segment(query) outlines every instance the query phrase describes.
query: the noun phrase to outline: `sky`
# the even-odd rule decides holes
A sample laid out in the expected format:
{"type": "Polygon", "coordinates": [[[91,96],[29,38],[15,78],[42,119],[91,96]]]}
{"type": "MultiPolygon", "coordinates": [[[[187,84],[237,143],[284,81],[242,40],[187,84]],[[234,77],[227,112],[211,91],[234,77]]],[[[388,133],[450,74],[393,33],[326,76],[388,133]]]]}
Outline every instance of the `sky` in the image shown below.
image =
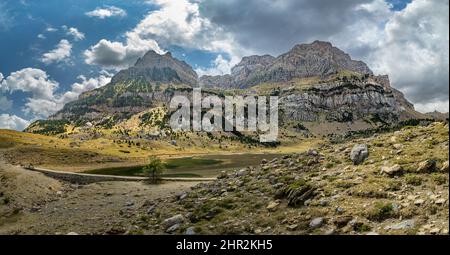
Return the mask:
{"type": "Polygon", "coordinates": [[[440,111],[449,112],[449,0],[226,0],[96,0],[0,0],[0,128],[22,130],[32,121],[46,118],[62,108],[66,103],[77,99],[82,92],[106,85],[117,71],[128,67],[149,50],[154,50],[159,53],[172,52],[173,56],[190,64],[199,75],[211,75],[226,74],[243,56],[269,54],[277,56],[291,49],[294,45],[319,40],[329,41],[335,46],[349,53],[354,59],[363,60],[377,74],[389,74],[393,88],[401,90],[420,112],[440,111]]]}

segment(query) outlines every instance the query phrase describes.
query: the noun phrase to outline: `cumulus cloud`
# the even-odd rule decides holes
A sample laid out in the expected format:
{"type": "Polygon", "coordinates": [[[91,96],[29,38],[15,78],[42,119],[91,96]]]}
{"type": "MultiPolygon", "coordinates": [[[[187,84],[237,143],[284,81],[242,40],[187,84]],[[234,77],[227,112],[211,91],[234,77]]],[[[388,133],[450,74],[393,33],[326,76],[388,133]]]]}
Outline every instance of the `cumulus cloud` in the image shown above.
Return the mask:
{"type": "Polygon", "coordinates": [[[26,68],[19,71],[14,72],[0,83],[0,91],[12,93],[15,91],[29,92],[31,96],[27,98],[23,111],[24,113],[33,117],[34,118],[45,118],[55,113],[63,107],[67,103],[77,99],[80,94],[86,91],[101,87],[110,82],[112,74],[103,71],[98,77],[92,78],[87,78],[83,76],[78,76],[79,82],[72,84],[71,90],[61,94],[55,93],[59,86],[58,82],[51,80],[44,70],[30,68],[26,68]]]}
{"type": "Polygon", "coordinates": [[[206,68],[198,68],[195,70],[199,76],[210,75],[210,76],[223,75],[229,73],[230,69],[237,63],[233,63],[233,62],[234,61],[225,59],[220,53],[212,62],[212,67],[206,68]]]}
{"type": "Polygon", "coordinates": [[[0,95],[0,111],[7,111],[12,108],[12,105],[14,103],[5,96],[0,95]]]}
{"type": "Polygon", "coordinates": [[[62,39],[54,49],[48,52],[43,54],[41,61],[46,64],[56,63],[64,61],[67,61],[68,59],[71,55],[72,49],[72,45],[68,40],[64,39],[62,39]]]}
{"type": "Polygon", "coordinates": [[[20,91],[27,92],[31,93],[33,97],[38,98],[52,99],[53,93],[59,86],[58,82],[51,80],[45,71],[39,69],[31,68],[26,68],[12,73],[7,77],[0,83],[0,90],[4,92],[8,92],[12,93],[16,91],[20,91]]]}
{"type": "Polygon", "coordinates": [[[30,123],[30,122],[19,117],[15,115],[4,114],[0,114],[0,129],[7,129],[16,130],[20,131],[25,129],[30,123]]]}
{"type": "Polygon", "coordinates": [[[394,13],[392,17],[386,23],[383,40],[372,61],[376,71],[380,73],[388,73],[394,85],[406,94],[406,96],[426,111],[434,108],[441,111],[448,111],[449,77],[449,2],[436,0],[415,0],[406,7],[403,11],[394,13]]]}
{"type": "Polygon", "coordinates": [[[63,28],[66,32],[66,34],[72,36],[76,42],[77,41],[84,40],[85,38],[85,34],[81,32],[76,28],[75,27],[71,27],[63,26],[63,28]]]}
{"type": "Polygon", "coordinates": [[[143,20],[132,30],[126,33],[126,43],[118,42],[112,42],[105,39],[102,40],[85,52],[86,63],[100,65],[104,67],[110,67],[123,68],[134,64],[137,59],[151,49],[162,54],[164,52],[159,45],[167,46],[176,45],[187,48],[192,48],[215,52],[221,52],[229,54],[233,63],[237,63],[239,59],[242,55],[243,49],[233,42],[233,38],[229,33],[225,33],[221,28],[211,23],[208,19],[201,16],[198,4],[190,2],[187,0],[156,0],[153,2],[161,8],[157,10],[149,12],[143,20]]]}
{"type": "Polygon", "coordinates": [[[90,17],[94,17],[98,18],[103,19],[116,16],[121,17],[123,17],[127,15],[126,11],[120,8],[113,6],[108,6],[104,8],[96,8],[95,10],[87,12],[85,14],[90,17]]]}
{"type": "Polygon", "coordinates": [[[153,50],[163,55],[164,52],[155,40],[148,39],[135,38],[131,36],[127,38],[125,45],[123,42],[112,42],[105,39],[100,40],[96,45],[92,46],[84,52],[85,60],[86,63],[92,65],[99,65],[108,69],[122,69],[133,65],[139,57],[143,56],[148,50],[153,50]]]}
{"type": "Polygon", "coordinates": [[[77,77],[79,81],[71,85],[71,90],[63,94],[60,101],[64,104],[68,102],[76,100],[81,93],[102,87],[110,83],[112,76],[112,74],[107,72],[102,72],[98,77],[88,78],[87,78],[83,75],[81,75],[77,77]]]}

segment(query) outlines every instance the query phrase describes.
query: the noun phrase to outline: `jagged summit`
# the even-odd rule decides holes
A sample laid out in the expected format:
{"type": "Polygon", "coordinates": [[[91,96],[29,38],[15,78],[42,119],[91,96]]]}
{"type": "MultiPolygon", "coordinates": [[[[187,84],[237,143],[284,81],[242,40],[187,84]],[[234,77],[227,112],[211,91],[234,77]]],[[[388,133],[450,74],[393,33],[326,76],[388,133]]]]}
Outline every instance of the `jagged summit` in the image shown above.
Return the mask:
{"type": "Polygon", "coordinates": [[[301,78],[317,76],[320,77],[326,77],[345,70],[362,74],[374,74],[364,62],[353,60],[348,54],[337,48],[328,42],[319,41],[315,41],[310,44],[299,44],[295,46],[289,51],[275,58],[269,55],[244,57],[240,63],[232,68],[231,75],[221,76],[205,76],[200,78],[200,83],[204,86],[238,88],[245,88],[265,82],[277,82],[288,81],[294,78],[301,78]]]}
{"type": "Polygon", "coordinates": [[[197,84],[198,76],[191,66],[184,62],[172,57],[170,52],[161,55],[151,49],[142,57],[137,60],[134,66],[119,72],[112,79],[112,83],[122,82],[128,80],[136,80],[140,79],[148,82],[179,83],[193,85],[197,84]]]}
{"type": "Polygon", "coordinates": [[[299,67],[303,72],[299,73],[299,75],[303,75],[312,76],[316,75],[323,76],[327,76],[343,70],[357,72],[361,74],[374,74],[364,62],[354,60],[346,53],[338,48],[333,46],[330,42],[319,41],[315,41],[310,44],[299,44],[295,46],[288,52],[277,58],[279,62],[291,64],[294,67],[299,67]]]}
{"type": "MultiPolygon", "coordinates": [[[[255,93],[259,95],[275,94],[279,96],[280,122],[332,123],[346,123],[360,128],[372,125],[373,120],[391,123],[407,119],[421,119],[427,117],[414,111],[414,106],[404,97],[402,93],[391,86],[388,76],[375,76],[364,62],[353,60],[349,55],[328,42],[315,41],[309,44],[298,44],[289,51],[277,57],[266,55],[245,57],[231,70],[231,74],[220,76],[204,76],[199,79],[193,68],[183,61],[175,59],[170,52],[159,54],[154,51],[150,51],[136,61],[134,66],[120,72],[114,76],[111,83],[103,87],[83,93],[78,100],[69,103],[51,118],[68,120],[76,122],[83,120],[98,124],[112,118],[114,123],[129,119],[131,115],[141,113],[155,107],[168,106],[174,94],[188,95],[190,86],[210,86],[216,88],[208,91],[222,90],[240,88],[242,93],[255,93]],[[257,86],[264,83],[268,86],[257,86]]],[[[339,130],[330,128],[329,134],[339,130]]]]}

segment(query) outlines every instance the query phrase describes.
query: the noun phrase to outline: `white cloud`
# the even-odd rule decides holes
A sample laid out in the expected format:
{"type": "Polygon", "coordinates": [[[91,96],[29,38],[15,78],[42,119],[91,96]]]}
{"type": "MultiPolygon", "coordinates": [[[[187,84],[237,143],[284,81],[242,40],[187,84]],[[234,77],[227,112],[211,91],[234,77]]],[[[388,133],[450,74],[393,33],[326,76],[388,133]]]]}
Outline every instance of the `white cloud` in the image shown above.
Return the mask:
{"type": "Polygon", "coordinates": [[[0,114],[0,129],[8,129],[21,131],[25,129],[30,123],[30,122],[19,117],[15,115],[4,114],[0,114]]]}
{"type": "Polygon", "coordinates": [[[105,68],[112,69],[122,69],[133,65],[139,57],[143,56],[148,50],[153,50],[161,54],[165,53],[159,46],[157,42],[151,39],[143,40],[140,39],[136,40],[132,37],[128,37],[126,43],[124,44],[120,42],[112,42],[105,39],[100,40],[96,45],[92,46],[84,52],[85,62],[92,65],[99,65],[105,68]]]}
{"type": "Polygon", "coordinates": [[[64,26],[61,27],[66,31],[66,34],[72,36],[76,42],[77,41],[84,40],[85,38],[85,34],[79,31],[77,28],[73,27],[68,27],[64,25],[64,26]]]}
{"type": "Polygon", "coordinates": [[[51,27],[47,27],[46,31],[49,32],[57,32],[58,30],[58,29],[51,27]]]}
{"type": "Polygon", "coordinates": [[[386,23],[383,36],[380,37],[379,47],[374,51],[369,62],[376,72],[389,74],[393,85],[399,89],[420,108],[427,109],[435,107],[448,110],[449,76],[449,24],[448,1],[430,0],[415,0],[402,11],[393,13],[386,23]]]}
{"type": "Polygon", "coordinates": [[[25,114],[33,116],[35,118],[39,119],[46,118],[51,115],[53,114],[64,106],[64,104],[62,104],[58,98],[50,99],[32,98],[28,98],[28,100],[25,104],[23,111],[25,114]]]}
{"type": "Polygon", "coordinates": [[[72,49],[72,45],[68,40],[62,39],[58,44],[55,49],[51,50],[50,52],[44,53],[41,59],[42,62],[46,64],[50,64],[56,62],[56,63],[68,60],[68,59],[71,55],[72,49]]]}
{"type": "Polygon", "coordinates": [[[223,57],[223,56],[219,54],[213,62],[212,60],[212,67],[208,68],[198,68],[195,70],[199,76],[208,75],[214,76],[228,74],[233,66],[237,64],[239,60],[237,59],[232,59],[228,60],[223,57]]]}
{"type": "Polygon", "coordinates": [[[52,99],[53,93],[59,86],[58,82],[51,80],[48,76],[45,71],[39,69],[31,68],[26,68],[12,73],[7,77],[0,83],[0,90],[6,92],[11,92],[17,91],[30,92],[34,98],[39,98],[52,99]]]}
{"type": "Polygon", "coordinates": [[[14,103],[5,96],[1,96],[0,94],[0,111],[7,111],[12,108],[12,105],[14,103]]]}
{"type": "Polygon", "coordinates": [[[419,103],[415,104],[415,109],[420,112],[425,113],[437,111],[442,112],[449,112],[449,100],[442,100],[444,101],[436,100],[438,101],[433,101],[425,103],[419,103]]]}
{"type": "Polygon", "coordinates": [[[215,52],[223,52],[233,56],[242,56],[244,50],[238,46],[231,34],[226,32],[222,29],[200,14],[200,8],[198,3],[190,2],[187,0],[156,0],[154,3],[160,6],[159,10],[151,12],[141,21],[133,31],[128,34],[133,34],[138,38],[156,38],[158,42],[168,45],[176,45],[188,48],[192,48],[215,52]]]}
{"type": "Polygon", "coordinates": [[[120,8],[113,6],[107,6],[109,7],[101,8],[96,8],[95,10],[87,12],[85,14],[90,17],[94,17],[98,18],[103,19],[116,16],[121,17],[123,17],[127,15],[126,11],[120,8]]]}
{"type": "Polygon", "coordinates": [[[70,91],[60,94],[55,93],[59,86],[59,83],[50,79],[46,72],[39,69],[27,68],[13,73],[0,83],[0,90],[6,92],[12,93],[15,91],[30,92],[31,96],[27,98],[27,101],[24,106],[23,112],[33,117],[33,119],[41,118],[45,118],[55,113],[63,107],[67,103],[77,99],[80,94],[86,91],[101,87],[110,82],[112,74],[103,71],[97,78],[87,78],[83,76],[78,77],[80,81],[73,84],[70,91]]]}
{"type": "Polygon", "coordinates": [[[98,77],[92,78],[87,78],[83,75],[81,75],[77,77],[80,81],[75,83],[71,85],[71,91],[69,91],[63,94],[60,101],[64,104],[68,102],[76,100],[81,93],[88,91],[105,86],[106,85],[110,82],[113,75],[109,73],[105,72],[102,72],[98,77]]]}
{"type": "Polygon", "coordinates": [[[41,39],[43,39],[41,40],[46,39],[45,35],[41,34],[38,34],[37,38],[41,39]]]}
{"type": "Polygon", "coordinates": [[[243,56],[244,52],[241,47],[237,47],[231,35],[225,32],[206,18],[201,17],[198,3],[192,3],[187,0],[155,0],[154,4],[158,5],[160,9],[149,12],[145,18],[132,30],[125,34],[126,39],[126,43],[116,42],[112,42],[105,39],[102,40],[85,52],[86,63],[91,64],[95,64],[110,68],[114,67],[118,69],[130,66],[147,51],[151,49],[159,53],[164,53],[159,44],[167,46],[176,45],[187,48],[193,48],[207,51],[227,53],[231,58],[233,63],[237,62],[236,60],[243,56]]]}

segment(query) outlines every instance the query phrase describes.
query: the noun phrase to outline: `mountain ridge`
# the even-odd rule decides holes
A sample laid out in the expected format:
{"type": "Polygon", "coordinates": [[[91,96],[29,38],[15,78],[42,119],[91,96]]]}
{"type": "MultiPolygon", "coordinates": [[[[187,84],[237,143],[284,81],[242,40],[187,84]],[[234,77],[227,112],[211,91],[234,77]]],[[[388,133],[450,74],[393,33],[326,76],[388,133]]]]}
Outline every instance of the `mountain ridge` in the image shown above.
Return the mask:
{"type": "Polygon", "coordinates": [[[277,57],[268,55],[244,57],[240,63],[233,67],[229,75],[213,77],[198,77],[194,70],[188,64],[173,57],[169,52],[161,55],[153,51],[148,52],[136,61],[134,66],[118,72],[106,86],[83,93],[78,100],[66,104],[64,108],[48,119],[53,120],[67,120],[78,125],[88,122],[102,127],[123,126],[122,123],[143,115],[148,111],[157,107],[163,107],[166,115],[170,114],[168,108],[171,98],[175,95],[183,95],[190,98],[193,87],[201,86],[205,95],[251,95],[264,96],[279,95],[280,122],[285,128],[297,130],[296,126],[308,126],[309,130],[319,134],[330,134],[338,132],[366,129],[410,119],[425,119],[429,117],[415,111],[414,107],[401,92],[392,87],[387,75],[375,76],[365,62],[354,60],[346,53],[327,42],[316,41],[310,44],[298,44],[288,52],[277,57]],[[205,86],[206,79],[218,86],[205,86]],[[325,127],[326,131],[321,128],[325,125],[333,128],[325,127]]]}
{"type": "Polygon", "coordinates": [[[231,75],[217,76],[202,76],[199,81],[202,86],[209,87],[242,88],[247,88],[265,82],[288,81],[294,78],[304,78],[317,76],[325,78],[344,70],[364,74],[374,75],[370,69],[364,62],[351,59],[350,55],[335,47],[330,42],[315,41],[310,44],[297,44],[289,51],[276,57],[265,55],[260,56],[256,55],[243,58],[240,63],[233,67],[231,71],[231,75]]]}

